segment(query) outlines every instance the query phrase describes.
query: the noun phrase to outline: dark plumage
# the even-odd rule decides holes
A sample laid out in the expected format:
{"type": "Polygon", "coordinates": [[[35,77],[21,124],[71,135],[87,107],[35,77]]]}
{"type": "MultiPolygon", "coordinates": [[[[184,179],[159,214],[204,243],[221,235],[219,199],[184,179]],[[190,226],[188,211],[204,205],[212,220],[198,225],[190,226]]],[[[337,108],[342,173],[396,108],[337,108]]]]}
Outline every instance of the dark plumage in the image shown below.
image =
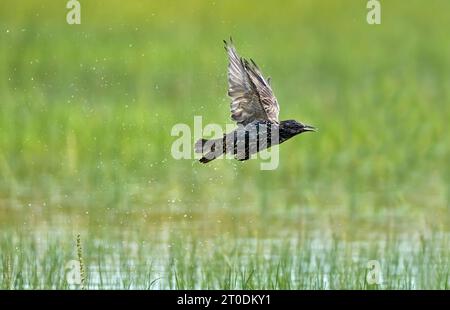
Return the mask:
{"type": "Polygon", "coordinates": [[[279,105],[269,83],[270,79],[265,80],[260,70],[253,60],[249,62],[238,55],[230,37],[230,43],[224,41],[229,60],[228,73],[229,88],[228,93],[232,100],[231,105],[231,118],[237,122],[238,128],[220,138],[211,140],[201,139],[195,143],[195,152],[203,154],[200,163],[207,163],[224,154],[233,154],[237,160],[247,160],[252,155],[271,146],[282,143],[294,136],[307,131],[315,131],[314,127],[292,120],[278,121],[279,105]]]}

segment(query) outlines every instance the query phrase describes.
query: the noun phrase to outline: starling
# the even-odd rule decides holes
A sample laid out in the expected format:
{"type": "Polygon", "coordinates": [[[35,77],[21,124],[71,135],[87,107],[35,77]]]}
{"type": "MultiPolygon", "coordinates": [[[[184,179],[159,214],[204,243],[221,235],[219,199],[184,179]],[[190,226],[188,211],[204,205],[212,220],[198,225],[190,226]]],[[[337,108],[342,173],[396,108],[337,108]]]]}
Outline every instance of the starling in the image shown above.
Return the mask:
{"type": "Polygon", "coordinates": [[[233,154],[238,161],[247,160],[252,155],[273,145],[280,144],[300,133],[317,130],[313,127],[293,120],[278,121],[279,105],[271,87],[270,78],[266,80],[263,76],[259,68],[253,60],[248,61],[238,55],[230,37],[230,42],[224,41],[229,60],[228,71],[228,95],[231,99],[231,119],[237,123],[238,128],[218,139],[199,139],[195,145],[195,151],[202,154],[201,163],[207,163],[224,154],[233,154]]]}

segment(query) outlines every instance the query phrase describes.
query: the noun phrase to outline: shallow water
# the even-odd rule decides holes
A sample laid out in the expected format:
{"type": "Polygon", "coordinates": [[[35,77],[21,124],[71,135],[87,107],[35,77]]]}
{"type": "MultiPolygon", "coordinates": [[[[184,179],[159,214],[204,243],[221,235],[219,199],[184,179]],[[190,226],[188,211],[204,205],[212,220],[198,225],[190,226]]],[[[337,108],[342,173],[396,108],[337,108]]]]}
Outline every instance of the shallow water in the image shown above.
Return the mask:
{"type": "MultiPolygon", "coordinates": [[[[81,285],[68,285],[66,262],[77,259],[76,235],[80,233],[84,265],[87,278],[85,286],[92,289],[163,289],[186,288],[198,289],[207,288],[300,288],[313,289],[362,288],[385,289],[394,288],[444,288],[449,286],[449,265],[450,233],[425,230],[414,232],[408,231],[408,226],[397,222],[395,231],[387,225],[374,229],[374,220],[350,220],[333,213],[333,220],[318,219],[316,214],[301,213],[297,215],[308,221],[300,222],[294,216],[288,217],[277,215],[268,217],[257,215],[203,214],[206,218],[223,220],[209,221],[179,214],[157,214],[158,220],[136,220],[132,226],[93,225],[88,222],[80,221],[73,225],[54,225],[55,219],[46,221],[40,220],[31,229],[28,223],[22,225],[26,229],[16,230],[21,224],[4,226],[2,248],[15,249],[13,261],[20,267],[28,260],[38,262],[34,267],[26,269],[30,276],[35,272],[45,274],[46,264],[52,265],[51,269],[58,281],[42,279],[23,283],[23,288],[61,288],[78,289],[81,285]],[[366,277],[369,271],[367,263],[375,259],[380,265],[378,284],[369,286],[366,277]],[[22,263],[20,256],[28,257],[22,263]],[[224,278],[224,272],[228,272],[230,276],[224,278]]],[[[129,211],[117,217],[128,223],[133,223],[128,217],[134,217],[129,211]]],[[[57,221],[65,218],[60,214],[57,221]]]]}

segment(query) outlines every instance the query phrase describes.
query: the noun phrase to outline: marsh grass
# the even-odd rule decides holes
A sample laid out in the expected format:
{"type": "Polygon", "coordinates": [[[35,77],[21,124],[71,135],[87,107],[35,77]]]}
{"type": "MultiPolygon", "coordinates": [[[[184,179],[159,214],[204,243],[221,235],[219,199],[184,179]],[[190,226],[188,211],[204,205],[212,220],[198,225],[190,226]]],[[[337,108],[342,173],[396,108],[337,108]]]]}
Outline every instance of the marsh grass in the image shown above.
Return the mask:
{"type": "MultiPolygon", "coordinates": [[[[314,236],[308,236],[300,243],[297,238],[287,238],[266,240],[251,238],[237,240],[218,237],[205,240],[182,236],[172,237],[171,246],[167,249],[167,243],[158,244],[157,239],[148,247],[146,236],[139,236],[139,250],[132,250],[119,239],[109,243],[109,248],[103,247],[99,241],[85,240],[86,258],[86,271],[88,278],[85,284],[88,289],[134,289],[138,288],[151,289],[218,289],[359,289],[449,289],[449,261],[448,236],[432,235],[424,240],[430,245],[424,252],[419,245],[411,247],[415,240],[411,240],[411,236],[396,236],[399,238],[391,243],[379,238],[374,238],[373,243],[366,241],[342,241],[339,237],[328,243],[321,243],[326,239],[318,233],[314,236]],[[379,260],[381,267],[381,284],[367,285],[367,262],[375,258],[379,260]]],[[[63,240],[53,240],[49,237],[44,246],[37,241],[31,242],[27,239],[13,242],[7,239],[2,240],[1,245],[3,250],[1,255],[2,271],[1,277],[2,289],[33,289],[68,288],[65,279],[64,266],[68,259],[64,249],[59,246],[63,240]],[[15,253],[15,260],[5,253],[15,253]],[[39,248],[40,254],[34,251],[39,248]]]]}
{"type": "Polygon", "coordinates": [[[79,264],[80,270],[79,269],[80,274],[81,284],[81,289],[86,289],[86,273],[84,265],[83,250],[81,242],[81,236],[79,233],[77,236],[76,242],[77,252],[77,256],[79,264]]]}

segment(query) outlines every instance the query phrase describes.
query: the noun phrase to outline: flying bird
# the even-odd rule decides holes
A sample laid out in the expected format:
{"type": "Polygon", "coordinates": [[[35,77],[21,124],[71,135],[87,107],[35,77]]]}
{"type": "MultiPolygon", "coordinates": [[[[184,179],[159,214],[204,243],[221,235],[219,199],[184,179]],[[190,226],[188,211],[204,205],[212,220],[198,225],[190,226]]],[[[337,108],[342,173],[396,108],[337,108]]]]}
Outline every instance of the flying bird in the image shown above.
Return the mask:
{"type": "Polygon", "coordinates": [[[202,154],[201,163],[207,163],[224,154],[233,154],[237,160],[243,161],[249,159],[251,155],[277,144],[280,144],[293,137],[304,132],[316,131],[315,127],[292,120],[279,121],[279,104],[272,90],[270,78],[265,79],[256,63],[250,58],[250,62],[238,55],[231,38],[230,42],[224,41],[229,62],[228,67],[228,95],[231,99],[231,119],[237,123],[238,128],[218,139],[200,139],[195,144],[195,151],[202,154]]]}

